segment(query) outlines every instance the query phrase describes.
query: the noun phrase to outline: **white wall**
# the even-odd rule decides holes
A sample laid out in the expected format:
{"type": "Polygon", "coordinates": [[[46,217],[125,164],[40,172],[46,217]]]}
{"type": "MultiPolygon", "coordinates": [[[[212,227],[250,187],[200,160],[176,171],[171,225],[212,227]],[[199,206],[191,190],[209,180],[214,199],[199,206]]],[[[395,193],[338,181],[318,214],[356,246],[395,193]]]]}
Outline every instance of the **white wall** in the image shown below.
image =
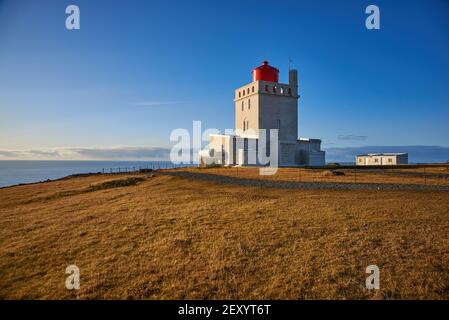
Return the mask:
{"type": "Polygon", "coordinates": [[[401,155],[372,155],[356,156],[356,164],[361,166],[380,165],[388,165],[407,164],[408,162],[408,154],[405,154],[401,155]]]}

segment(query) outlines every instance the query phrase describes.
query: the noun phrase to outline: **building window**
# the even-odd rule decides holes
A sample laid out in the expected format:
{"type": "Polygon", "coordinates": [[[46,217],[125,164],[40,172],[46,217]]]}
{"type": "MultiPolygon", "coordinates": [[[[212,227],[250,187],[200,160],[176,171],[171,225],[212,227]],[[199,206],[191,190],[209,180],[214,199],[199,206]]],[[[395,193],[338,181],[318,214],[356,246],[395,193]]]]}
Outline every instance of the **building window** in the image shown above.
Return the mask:
{"type": "Polygon", "coordinates": [[[268,85],[265,85],[265,91],[268,92],[269,90],[269,89],[268,85]]]}
{"type": "Polygon", "coordinates": [[[243,96],[245,96],[245,90],[243,90],[243,96]]]}
{"type": "Polygon", "coordinates": [[[291,96],[292,95],[291,90],[291,88],[288,88],[288,94],[291,96]]]}
{"type": "Polygon", "coordinates": [[[388,160],[389,163],[392,163],[392,159],[390,157],[388,160]]]}
{"type": "Polygon", "coordinates": [[[239,99],[241,96],[241,92],[239,92],[238,95],[239,99]]]}
{"type": "Polygon", "coordinates": [[[273,86],[273,93],[276,93],[276,86],[273,86]]]}
{"type": "Polygon", "coordinates": [[[248,99],[248,111],[250,109],[251,105],[251,101],[252,100],[248,99]]]}
{"type": "Polygon", "coordinates": [[[252,86],[252,91],[254,94],[254,86],[252,86]]]}
{"type": "Polygon", "coordinates": [[[250,88],[247,89],[247,94],[250,94],[250,88]]]}
{"type": "Polygon", "coordinates": [[[249,120],[246,120],[246,128],[248,131],[249,127],[249,120]]]}
{"type": "Polygon", "coordinates": [[[359,162],[361,163],[363,159],[361,158],[359,158],[358,161],[359,162]]]}
{"type": "Polygon", "coordinates": [[[378,159],[377,158],[373,160],[375,161],[373,162],[378,163],[378,159]]]}
{"type": "Polygon", "coordinates": [[[243,121],[243,131],[246,131],[248,129],[247,124],[247,122],[246,117],[243,121]]]}
{"type": "Polygon", "coordinates": [[[242,105],[241,106],[243,112],[244,110],[244,101],[242,101],[242,105]]]}

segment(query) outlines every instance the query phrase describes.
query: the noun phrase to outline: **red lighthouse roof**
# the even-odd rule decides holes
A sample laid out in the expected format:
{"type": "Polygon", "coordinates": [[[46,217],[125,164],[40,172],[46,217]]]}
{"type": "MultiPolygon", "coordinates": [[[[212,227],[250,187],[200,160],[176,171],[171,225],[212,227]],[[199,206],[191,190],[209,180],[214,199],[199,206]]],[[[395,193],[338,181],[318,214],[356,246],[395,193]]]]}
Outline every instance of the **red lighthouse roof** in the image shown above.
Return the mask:
{"type": "Polygon", "coordinates": [[[258,67],[253,70],[253,81],[264,80],[262,81],[278,82],[279,76],[279,70],[276,68],[269,65],[268,61],[264,61],[262,65],[258,67]]]}

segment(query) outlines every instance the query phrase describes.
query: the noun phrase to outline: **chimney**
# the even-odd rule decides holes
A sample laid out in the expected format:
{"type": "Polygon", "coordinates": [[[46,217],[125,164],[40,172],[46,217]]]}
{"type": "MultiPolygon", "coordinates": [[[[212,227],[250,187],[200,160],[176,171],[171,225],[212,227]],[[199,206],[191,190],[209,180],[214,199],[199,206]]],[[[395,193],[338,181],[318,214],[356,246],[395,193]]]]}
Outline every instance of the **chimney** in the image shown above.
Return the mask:
{"type": "Polygon", "coordinates": [[[293,69],[289,70],[289,85],[292,86],[297,87],[298,85],[297,71],[296,69],[293,69]]]}

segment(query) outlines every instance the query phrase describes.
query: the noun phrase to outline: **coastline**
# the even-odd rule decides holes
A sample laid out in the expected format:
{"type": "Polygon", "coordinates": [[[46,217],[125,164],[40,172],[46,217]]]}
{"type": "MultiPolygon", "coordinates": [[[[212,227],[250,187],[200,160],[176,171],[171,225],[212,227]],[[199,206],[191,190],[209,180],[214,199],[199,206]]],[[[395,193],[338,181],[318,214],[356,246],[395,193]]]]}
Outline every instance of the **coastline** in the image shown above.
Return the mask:
{"type": "MultiPolygon", "coordinates": [[[[426,167],[428,169],[441,167],[448,171],[449,164],[430,164],[426,165],[420,164],[414,165],[413,164],[390,167],[386,169],[381,167],[358,167],[359,174],[376,174],[378,170],[398,170],[392,174],[402,176],[405,180],[407,176],[424,177],[424,183],[398,183],[392,182],[384,183],[377,181],[370,182],[334,181],[331,178],[326,181],[297,181],[277,179],[261,179],[261,177],[238,175],[238,168],[234,167],[237,171],[237,176],[222,175],[222,174],[217,175],[213,173],[214,168],[201,168],[200,171],[193,170],[176,170],[184,167],[179,167],[152,169],[140,169],[133,171],[105,172],[98,172],[76,173],[53,179],[49,179],[27,183],[20,183],[12,185],[0,187],[0,190],[14,187],[41,184],[83,177],[113,175],[136,174],[142,174],[154,172],[161,172],[169,170],[163,174],[181,177],[190,180],[198,180],[215,182],[220,184],[233,185],[254,186],[285,189],[348,190],[379,190],[426,191],[449,191],[449,183],[445,182],[432,185],[427,185],[427,179],[434,178],[444,181],[449,180],[449,173],[443,173],[425,172],[426,167]],[[420,169],[424,167],[424,172],[399,171],[402,169],[420,169]]],[[[342,166],[328,165],[324,167],[302,168],[296,168],[298,170],[325,173],[331,173],[336,171],[349,170],[353,170],[354,166],[342,166]]],[[[258,170],[258,167],[243,167],[239,171],[258,170]]],[[[295,167],[285,167],[278,170],[296,170],[295,167]]],[[[220,168],[217,170],[231,171],[232,167],[220,168]]]]}
{"type": "Polygon", "coordinates": [[[9,187],[34,183],[39,183],[61,179],[71,175],[103,173],[116,173],[135,172],[139,170],[148,169],[170,168],[180,166],[172,164],[170,161],[91,161],[84,160],[80,161],[68,160],[38,160],[34,161],[28,160],[0,160],[0,188],[9,187]]]}

